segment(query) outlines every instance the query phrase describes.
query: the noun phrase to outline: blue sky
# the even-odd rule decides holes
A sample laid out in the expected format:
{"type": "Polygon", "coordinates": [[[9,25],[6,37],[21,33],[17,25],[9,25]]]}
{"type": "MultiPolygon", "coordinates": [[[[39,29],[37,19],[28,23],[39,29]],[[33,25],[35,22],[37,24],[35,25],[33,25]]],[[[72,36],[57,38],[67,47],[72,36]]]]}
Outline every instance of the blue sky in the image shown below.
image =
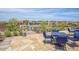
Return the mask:
{"type": "Polygon", "coordinates": [[[23,20],[27,19],[32,20],[47,20],[60,21],[79,21],[79,8],[0,8],[0,20],[2,21],[6,21],[14,17],[18,19],[19,20],[23,20]]]}

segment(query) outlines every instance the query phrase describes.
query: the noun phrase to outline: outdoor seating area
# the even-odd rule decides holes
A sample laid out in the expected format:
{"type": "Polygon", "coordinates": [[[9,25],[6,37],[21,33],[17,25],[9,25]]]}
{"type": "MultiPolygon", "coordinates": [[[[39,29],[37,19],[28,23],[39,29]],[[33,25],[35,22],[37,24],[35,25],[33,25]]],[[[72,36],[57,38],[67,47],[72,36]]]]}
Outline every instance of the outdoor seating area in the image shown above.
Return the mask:
{"type": "MultiPolygon", "coordinates": [[[[71,40],[73,45],[77,44],[74,42],[79,41],[79,32],[77,28],[72,32],[75,33],[71,36],[65,33],[58,30],[53,30],[49,33],[51,33],[49,37],[48,33],[47,35],[45,31],[43,34],[43,35],[45,39],[44,41],[48,41],[48,37],[50,42],[49,44],[53,44],[59,46],[60,47],[64,47],[65,49],[65,46],[69,40],[71,40]]],[[[72,47],[73,47],[73,46],[72,45],[72,47]]]]}

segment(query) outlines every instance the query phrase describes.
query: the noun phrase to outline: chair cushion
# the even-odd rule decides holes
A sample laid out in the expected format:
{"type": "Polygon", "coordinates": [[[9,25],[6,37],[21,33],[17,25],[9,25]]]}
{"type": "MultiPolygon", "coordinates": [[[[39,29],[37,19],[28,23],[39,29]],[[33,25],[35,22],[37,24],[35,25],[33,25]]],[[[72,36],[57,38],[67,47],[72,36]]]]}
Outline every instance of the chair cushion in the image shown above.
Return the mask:
{"type": "Polygon", "coordinates": [[[61,37],[57,36],[56,38],[56,42],[59,43],[66,43],[68,41],[67,38],[68,37],[61,37]]]}
{"type": "Polygon", "coordinates": [[[79,39],[79,32],[77,31],[75,31],[74,34],[74,38],[75,38],[79,39]]]}

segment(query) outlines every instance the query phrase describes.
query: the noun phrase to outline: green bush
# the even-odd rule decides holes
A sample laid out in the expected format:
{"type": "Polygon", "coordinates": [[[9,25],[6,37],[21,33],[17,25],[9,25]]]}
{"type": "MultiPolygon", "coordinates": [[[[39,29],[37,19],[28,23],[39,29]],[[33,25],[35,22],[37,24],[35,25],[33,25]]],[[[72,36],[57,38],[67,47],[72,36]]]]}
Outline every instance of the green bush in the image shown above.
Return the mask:
{"type": "Polygon", "coordinates": [[[20,35],[20,32],[18,31],[13,31],[14,36],[16,36],[20,35]]]}
{"type": "Polygon", "coordinates": [[[23,36],[22,35],[22,31],[19,31],[19,35],[23,36]]]}
{"type": "Polygon", "coordinates": [[[51,32],[52,30],[52,28],[47,29],[48,32],[51,32]]]}
{"type": "Polygon", "coordinates": [[[57,27],[53,27],[52,30],[63,30],[65,28],[57,27]]]}
{"type": "Polygon", "coordinates": [[[10,37],[11,35],[11,31],[7,30],[4,32],[6,37],[10,37]]]}

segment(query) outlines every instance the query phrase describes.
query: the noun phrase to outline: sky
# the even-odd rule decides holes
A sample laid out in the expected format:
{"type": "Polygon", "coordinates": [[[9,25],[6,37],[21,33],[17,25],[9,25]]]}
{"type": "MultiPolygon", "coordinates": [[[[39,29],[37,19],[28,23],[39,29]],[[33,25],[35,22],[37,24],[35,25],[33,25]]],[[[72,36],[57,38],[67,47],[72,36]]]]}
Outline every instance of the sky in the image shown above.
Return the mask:
{"type": "Polygon", "coordinates": [[[52,21],[50,20],[55,21],[79,21],[79,8],[0,8],[0,21],[7,21],[11,19],[12,18],[17,18],[19,20],[27,20],[25,19],[32,20],[37,20],[35,21],[42,20],[47,20],[52,21]]]}

